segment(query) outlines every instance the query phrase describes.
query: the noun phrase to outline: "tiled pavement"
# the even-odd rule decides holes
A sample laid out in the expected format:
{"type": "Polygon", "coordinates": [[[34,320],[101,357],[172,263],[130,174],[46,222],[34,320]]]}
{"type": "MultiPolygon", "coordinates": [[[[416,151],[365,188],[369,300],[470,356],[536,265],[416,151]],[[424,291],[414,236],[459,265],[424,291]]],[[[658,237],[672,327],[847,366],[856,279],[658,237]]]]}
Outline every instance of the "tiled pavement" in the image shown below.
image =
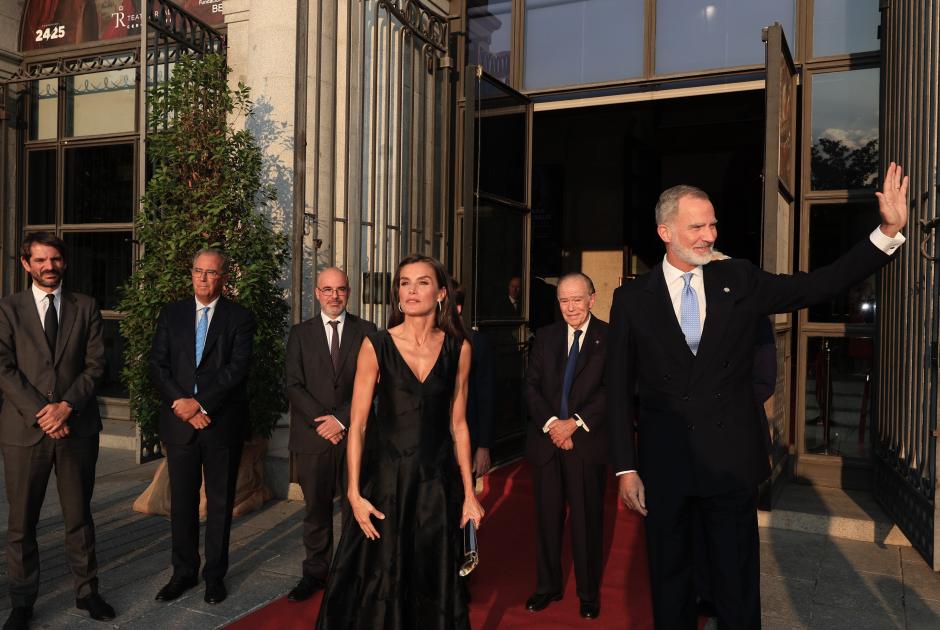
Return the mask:
{"type": "MultiPolygon", "coordinates": [[[[275,500],[256,513],[234,520],[228,600],[216,607],[203,603],[201,585],[170,605],[157,603],[152,598],[169,577],[169,524],[166,518],[136,514],[130,504],[148,484],[157,464],[135,465],[129,451],[101,449],[93,508],[96,520],[102,593],[119,614],[112,624],[95,623],[74,607],[71,580],[64,552],[62,525],[53,478],[39,525],[42,575],[33,628],[218,628],[280,596],[293,586],[300,574],[301,503],[275,500]]],[[[940,578],[912,548],[833,538],[823,535],[776,529],[761,529],[761,552],[763,627],[769,629],[816,628],[830,630],[847,629],[854,630],[902,628],[935,630],[940,627],[940,578]]],[[[5,559],[0,558],[0,617],[5,618],[9,609],[5,559]]],[[[0,501],[0,536],[5,537],[7,506],[0,501]]]]}

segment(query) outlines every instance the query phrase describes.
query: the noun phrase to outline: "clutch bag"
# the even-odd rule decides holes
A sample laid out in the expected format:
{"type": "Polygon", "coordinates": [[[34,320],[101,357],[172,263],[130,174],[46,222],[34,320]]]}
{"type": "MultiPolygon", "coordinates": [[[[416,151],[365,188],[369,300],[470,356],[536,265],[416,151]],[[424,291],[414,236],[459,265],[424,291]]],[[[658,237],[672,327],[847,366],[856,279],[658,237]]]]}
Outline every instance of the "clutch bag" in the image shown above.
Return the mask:
{"type": "Polygon", "coordinates": [[[471,519],[463,528],[463,558],[459,568],[459,574],[462,578],[468,575],[477,567],[479,561],[478,540],[476,527],[471,519]]]}

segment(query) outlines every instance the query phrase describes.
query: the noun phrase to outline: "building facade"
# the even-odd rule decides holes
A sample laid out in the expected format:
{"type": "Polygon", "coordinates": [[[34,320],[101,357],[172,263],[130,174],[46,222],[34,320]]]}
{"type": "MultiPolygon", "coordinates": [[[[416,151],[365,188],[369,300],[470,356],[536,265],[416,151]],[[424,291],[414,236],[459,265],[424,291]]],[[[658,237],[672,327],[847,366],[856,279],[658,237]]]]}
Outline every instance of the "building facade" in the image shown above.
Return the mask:
{"type": "MultiPolygon", "coordinates": [[[[468,319],[497,345],[501,387],[497,455],[508,458],[519,451],[525,420],[518,391],[531,332],[555,317],[552,284],[562,273],[582,269],[598,287],[598,316],[606,318],[612,289],[653,266],[664,255],[651,218],[655,198],[667,186],[688,182],[709,191],[718,210],[721,251],[778,272],[812,270],[831,261],[878,223],[873,190],[888,159],[913,168],[916,218],[928,223],[937,215],[937,1],[889,0],[179,0],[180,7],[223,36],[233,79],[251,87],[257,115],[247,123],[264,148],[266,175],[278,192],[271,219],[291,237],[293,261],[283,280],[294,322],[313,315],[312,282],[317,268],[336,264],[349,272],[356,311],[380,324],[387,318],[390,275],[397,260],[413,250],[439,256],[468,287],[468,319]]],[[[140,0],[1,0],[0,5],[0,80],[5,78],[0,123],[0,196],[3,293],[23,287],[14,249],[25,230],[55,229],[72,247],[69,283],[97,297],[105,313],[111,369],[100,401],[115,423],[130,418],[119,377],[121,349],[116,293],[136,257],[132,222],[146,173],[141,166],[140,0]]],[[[937,276],[929,242],[921,255],[918,222],[900,263],[831,303],[777,318],[778,390],[769,406],[775,476],[844,487],[905,488],[920,517],[904,531],[924,531],[935,522],[937,276]]],[[[142,65],[159,65],[156,44],[142,65]]],[[[932,536],[918,546],[933,556],[932,536]]],[[[150,13],[169,3],[150,0],[150,13]]],[[[891,512],[903,524],[905,508],[891,512]]]]}

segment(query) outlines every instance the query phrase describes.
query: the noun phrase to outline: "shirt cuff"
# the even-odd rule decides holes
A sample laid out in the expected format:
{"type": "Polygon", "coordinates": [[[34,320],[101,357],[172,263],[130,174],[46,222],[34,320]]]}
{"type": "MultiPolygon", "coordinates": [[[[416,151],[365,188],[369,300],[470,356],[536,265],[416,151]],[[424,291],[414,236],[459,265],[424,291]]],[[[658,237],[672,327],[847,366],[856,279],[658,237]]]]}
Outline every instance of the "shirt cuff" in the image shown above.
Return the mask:
{"type": "Polygon", "coordinates": [[[334,417],[336,420],[337,424],[339,424],[344,431],[346,430],[346,426],[334,415],[334,417]]]}
{"type": "Polygon", "coordinates": [[[890,237],[884,234],[880,229],[880,227],[876,227],[870,236],[871,243],[887,255],[891,255],[906,241],[906,237],[900,232],[894,237],[890,237]]]}
{"type": "Polygon", "coordinates": [[[587,424],[579,414],[576,413],[572,415],[576,422],[577,426],[582,428],[586,432],[591,432],[587,424]]]}
{"type": "Polygon", "coordinates": [[[551,425],[554,421],[558,420],[558,416],[551,416],[553,417],[549,418],[547,422],[543,425],[542,430],[543,433],[548,433],[549,429],[551,425]]]}
{"type": "Polygon", "coordinates": [[[633,469],[629,470],[626,470],[617,472],[616,475],[617,477],[630,473],[637,473],[637,471],[633,469]]]}

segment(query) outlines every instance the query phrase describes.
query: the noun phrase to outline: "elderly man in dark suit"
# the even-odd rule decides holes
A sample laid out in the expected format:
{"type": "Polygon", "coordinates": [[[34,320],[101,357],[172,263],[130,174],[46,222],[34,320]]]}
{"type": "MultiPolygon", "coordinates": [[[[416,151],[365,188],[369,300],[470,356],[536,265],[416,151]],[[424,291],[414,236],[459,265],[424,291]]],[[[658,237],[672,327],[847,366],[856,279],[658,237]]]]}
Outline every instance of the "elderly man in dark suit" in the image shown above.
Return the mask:
{"type": "Polygon", "coordinates": [[[339,268],[326,268],[317,275],[315,294],[321,308],[318,315],[292,327],[287,345],[286,364],[286,390],[290,405],[290,436],[289,441],[294,477],[301,485],[306,507],[303,530],[303,541],[306,553],[301,581],[288,593],[288,600],[294,602],[305,600],[324,587],[331,561],[333,544],[333,500],[338,495],[345,505],[345,492],[343,486],[345,454],[345,435],[349,422],[350,406],[359,350],[364,337],[377,329],[374,324],[347,312],[350,290],[347,275],[339,268]]]}
{"type": "Polygon", "coordinates": [[[603,564],[603,498],[609,449],[606,427],[606,392],[604,370],[608,325],[591,314],[596,297],[591,278],[579,272],[562,276],[557,287],[557,297],[564,320],[540,329],[530,353],[524,388],[530,419],[525,454],[532,465],[535,482],[537,529],[537,589],[525,604],[533,613],[562,598],[561,548],[566,502],[570,511],[572,550],[581,617],[596,618],[599,614],[599,588],[603,564]]]}
{"type": "Polygon", "coordinates": [[[106,370],[101,315],[92,297],[64,290],[61,282],[66,268],[66,248],[64,242],[53,234],[41,232],[28,235],[21,246],[21,264],[30,276],[30,286],[26,290],[0,300],[0,390],[3,396],[0,411],[0,443],[3,452],[6,492],[9,507],[7,541],[7,568],[12,609],[4,629],[27,628],[38,592],[40,571],[36,529],[50,474],[54,467],[65,527],[67,556],[73,573],[77,607],[88,611],[95,620],[112,620],[115,611],[99,596],[94,526],[90,508],[102,426],[95,394],[96,385],[106,370]]]}
{"type": "Polygon", "coordinates": [[[696,623],[692,573],[692,516],[698,509],[704,524],[714,600],[720,628],[759,628],[761,622],[756,494],[758,484],[769,475],[765,433],[753,387],[755,328],[761,316],[794,310],[829,299],[878,270],[905,240],[900,231],[907,223],[907,180],[893,162],[878,195],[882,224],[833,264],[808,273],[790,276],[768,274],[743,259],[712,261],[712,249],[717,236],[715,211],[704,191],[688,186],[673,187],[661,195],[655,211],[659,235],[667,247],[664,261],[645,275],[615,291],[608,358],[608,414],[621,497],[628,507],[645,516],[654,618],[657,629],[694,628],[696,623]]]}
{"type": "Polygon", "coordinates": [[[212,605],[222,602],[227,596],[224,580],[228,567],[229,539],[237,475],[243,443],[247,432],[248,407],[247,384],[256,323],[249,311],[221,296],[228,277],[228,261],[222,250],[203,249],[194,256],[191,272],[194,296],[166,306],[158,318],[150,360],[151,379],[162,398],[159,422],[160,437],[166,446],[171,496],[172,578],[155,596],[158,601],[172,601],[196,585],[200,565],[199,546],[199,494],[204,475],[207,506],[204,579],[206,584],[204,600],[212,605]]]}

